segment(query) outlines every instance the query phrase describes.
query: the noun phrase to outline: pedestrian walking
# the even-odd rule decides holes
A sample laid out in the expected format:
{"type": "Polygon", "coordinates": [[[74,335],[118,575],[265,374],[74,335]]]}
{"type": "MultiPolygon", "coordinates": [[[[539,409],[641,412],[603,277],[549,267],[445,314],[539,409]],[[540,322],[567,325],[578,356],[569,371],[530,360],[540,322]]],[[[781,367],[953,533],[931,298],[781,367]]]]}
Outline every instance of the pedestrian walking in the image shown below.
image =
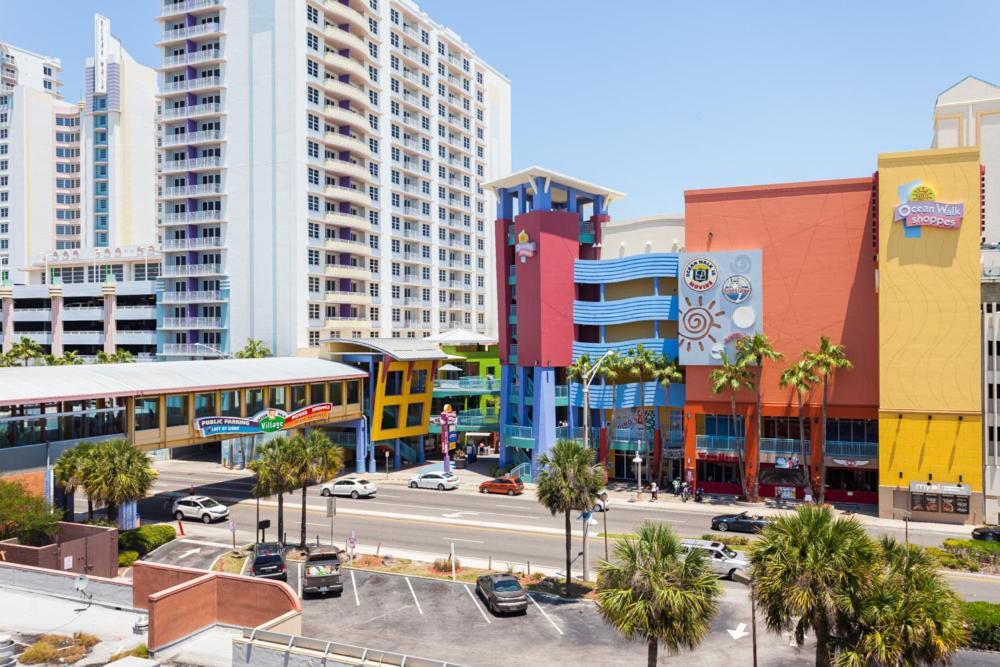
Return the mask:
{"type": "Polygon", "coordinates": [[[658,484],[654,481],[651,485],[651,502],[657,501],[658,497],[658,484]]]}
{"type": "Polygon", "coordinates": [[[487,372],[486,377],[488,391],[493,391],[494,376],[491,372],[487,372]]]}
{"type": "Polygon", "coordinates": [[[680,491],[680,482],[679,478],[674,477],[672,484],[673,482],[674,496],[679,495],[680,491]]]}

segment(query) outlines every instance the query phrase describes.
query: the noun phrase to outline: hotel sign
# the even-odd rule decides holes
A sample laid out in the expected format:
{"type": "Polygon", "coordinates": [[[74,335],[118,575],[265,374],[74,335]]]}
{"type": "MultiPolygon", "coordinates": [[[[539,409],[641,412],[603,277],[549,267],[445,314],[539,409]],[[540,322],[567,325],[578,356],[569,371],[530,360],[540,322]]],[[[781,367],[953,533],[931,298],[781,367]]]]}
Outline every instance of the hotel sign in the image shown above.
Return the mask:
{"type": "Polygon", "coordinates": [[[906,227],[935,227],[945,229],[956,229],[960,228],[964,215],[964,203],[945,203],[936,201],[936,192],[928,186],[922,185],[918,180],[906,184],[900,188],[900,197],[901,203],[894,208],[894,222],[902,221],[906,227]]]}
{"type": "Polygon", "coordinates": [[[95,13],[94,20],[94,93],[99,94],[107,94],[107,68],[109,44],[111,39],[110,28],[110,20],[106,17],[95,13]]]}
{"type": "Polygon", "coordinates": [[[291,413],[275,408],[269,408],[251,417],[225,416],[202,417],[195,420],[195,426],[203,437],[210,437],[220,435],[254,435],[271,433],[294,428],[313,421],[328,420],[334,406],[330,403],[321,403],[304,407],[291,413]]]}

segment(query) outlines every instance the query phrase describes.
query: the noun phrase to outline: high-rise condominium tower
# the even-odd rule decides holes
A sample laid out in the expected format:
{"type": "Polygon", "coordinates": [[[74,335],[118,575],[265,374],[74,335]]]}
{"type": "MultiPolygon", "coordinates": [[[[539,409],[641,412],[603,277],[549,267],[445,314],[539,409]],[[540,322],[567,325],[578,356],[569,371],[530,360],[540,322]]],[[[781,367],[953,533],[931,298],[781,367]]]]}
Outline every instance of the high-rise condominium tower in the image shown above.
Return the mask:
{"type": "Polygon", "coordinates": [[[494,204],[480,184],[510,171],[510,82],[481,60],[457,34],[435,22],[409,0],[188,0],[161,5],[161,224],[165,257],[162,302],[172,326],[162,332],[162,354],[168,358],[225,354],[241,348],[249,337],[261,339],[278,354],[289,354],[327,338],[384,336],[417,337],[456,327],[496,332],[491,231],[494,204]]]}

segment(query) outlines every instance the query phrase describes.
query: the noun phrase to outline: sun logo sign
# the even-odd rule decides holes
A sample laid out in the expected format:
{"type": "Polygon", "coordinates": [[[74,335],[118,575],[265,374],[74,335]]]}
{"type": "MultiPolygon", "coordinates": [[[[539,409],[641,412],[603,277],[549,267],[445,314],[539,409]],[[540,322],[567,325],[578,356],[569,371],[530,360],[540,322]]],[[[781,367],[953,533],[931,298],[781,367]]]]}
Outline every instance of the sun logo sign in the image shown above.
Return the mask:
{"type": "Polygon", "coordinates": [[[536,248],[536,244],[530,241],[529,237],[525,230],[522,229],[517,238],[517,242],[515,245],[515,254],[523,264],[529,258],[535,255],[536,248]]]}
{"type": "Polygon", "coordinates": [[[919,179],[902,185],[898,188],[899,204],[895,207],[893,220],[903,222],[905,238],[920,238],[922,227],[934,227],[942,229],[955,230],[960,228],[964,215],[964,203],[939,203],[934,189],[921,183],[919,179]]]}

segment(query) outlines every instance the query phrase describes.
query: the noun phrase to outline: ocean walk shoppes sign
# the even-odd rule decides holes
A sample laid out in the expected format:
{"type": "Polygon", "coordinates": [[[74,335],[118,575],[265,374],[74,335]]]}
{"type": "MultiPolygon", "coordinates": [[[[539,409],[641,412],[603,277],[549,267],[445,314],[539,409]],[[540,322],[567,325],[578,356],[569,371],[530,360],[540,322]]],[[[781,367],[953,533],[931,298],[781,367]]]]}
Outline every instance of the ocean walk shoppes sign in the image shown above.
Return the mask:
{"type": "Polygon", "coordinates": [[[328,420],[333,408],[332,403],[320,403],[307,406],[289,413],[276,408],[268,408],[251,417],[223,416],[202,417],[195,420],[195,425],[202,437],[208,437],[224,435],[251,435],[266,434],[298,427],[311,422],[328,420]]]}

